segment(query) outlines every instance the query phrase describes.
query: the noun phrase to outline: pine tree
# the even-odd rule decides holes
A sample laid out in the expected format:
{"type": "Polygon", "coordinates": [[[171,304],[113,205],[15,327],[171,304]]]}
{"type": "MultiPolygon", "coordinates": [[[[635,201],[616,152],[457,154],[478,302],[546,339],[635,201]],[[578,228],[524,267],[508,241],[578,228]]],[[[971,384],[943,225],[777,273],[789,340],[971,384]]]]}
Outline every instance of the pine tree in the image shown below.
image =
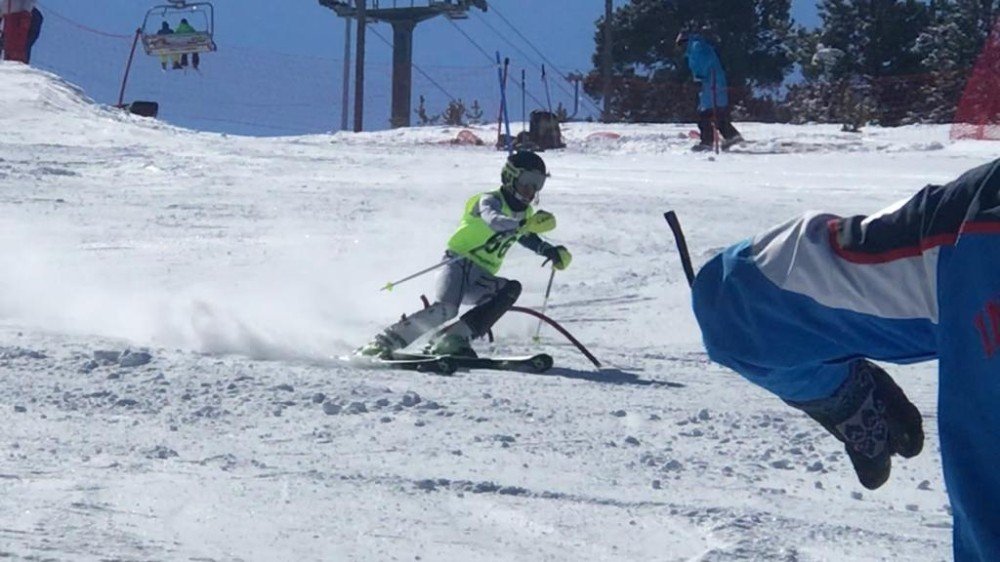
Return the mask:
{"type": "Polygon", "coordinates": [[[833,76],[821,76],[820,69],[808,63],[803,49],[799,49],[798,60],[810,71],[805,75],[814,81],[820,79],[826,81],[798,88],[792,97],[797,110],[824,108],[830,118],[844,122],[852,129],[871,118],[886,126],[904,122],[914,105],[921,101],[917,78],[924,73],[920,58],[914,49],[918,37],[930,21],[930,7],[918,0],[820,0],[818,7],[823,24],[816,34],[799,34],[799,45],[809,45],[815,50],[820,43],[829,48],[837,49],[846,53],[833,76]]]}
{"type": "Polygon", "coordinates": [[[555,115],[558,122],[563,123],[568,122],[570,117],[567,108],[560,102],[559,102],[555,111],[555,115]]]}
{"type": "Polygon", "coordinates": [[[441,115],[437,115],[431,116],[426,113],[425,100],[424,96],[420,95],[418,107],[415,111],[419,120],[419,125],[423,126],[435,124],[441,115]]]}
{"type": "Polygon", "coordinates": [[[474,100],[471,106],[467,109],[466,113],[470,124],[478,125],[482,123],[482,119],[484,114],[483,110],[479,104],[478,100],[474,100]]]}
{"type": "MultiPolygon", "coordinates": [[[[726,71],[733,106],[752,96],[760,88],[777,86],[791,70],[793,52],[786,46],[791,33],[790,0],[633,0],[615,10],[612,19],[614,41],[612,55],[615,80],[611,111],[616,118],[637,121],[658,121],[686,119],[694,110],[693,98],[683,63],[683,53],[677,51],[673,41],[681,30],[706,32],[714,37],[720,58],[726,71]]],[[[594,67],[599,70],[603,46],[603,19],[596,21],[594,67]]],[[[595,69],[585,80],[585,92],[596,97],[601,95],[600,71],[595,69]]]]}
{"type": "Polygon", "coordinates": [[[928,79],[921,89],[923,103],[914,108],[910,116],[911,121],[950,123],[972,67],[982,49],[994,22],[1000,15],[1000,0],[936,0],[931,3],[932,22],[918,37],[914,49],[928,73],[928,79]]]}
{"type": "Polygon", "coordinates": [[[466,112],[466,108],[463,101],[460,99],[454,99],[449,102],[449,104],[441,115],[442,121],[445,125],[457,126],[466,126],[465,120],[466,112]]]}

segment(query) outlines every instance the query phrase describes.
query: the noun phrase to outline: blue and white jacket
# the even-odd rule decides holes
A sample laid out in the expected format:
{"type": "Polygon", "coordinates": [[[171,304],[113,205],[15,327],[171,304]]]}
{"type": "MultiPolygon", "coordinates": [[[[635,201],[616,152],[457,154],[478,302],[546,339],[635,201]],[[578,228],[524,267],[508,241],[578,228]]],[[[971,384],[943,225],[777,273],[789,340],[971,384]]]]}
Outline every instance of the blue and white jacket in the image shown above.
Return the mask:
{"type": "Polygon", "coordinates": [[[817,213],[807,214],[733,246],[711,259],[698,273],[693,288],[693,305],[709,356],[787,401],[806,401],[829,397],[847,377],[852,363],[861,357],[902,364],[934,359],[939,361],[938,421],[945,479],[954,515],[954,549],[956,561],[1000,561],[1000,160],[972,169],[945,186],[929,185],[909,199],[869,216],[842,217],[817,213]]]}

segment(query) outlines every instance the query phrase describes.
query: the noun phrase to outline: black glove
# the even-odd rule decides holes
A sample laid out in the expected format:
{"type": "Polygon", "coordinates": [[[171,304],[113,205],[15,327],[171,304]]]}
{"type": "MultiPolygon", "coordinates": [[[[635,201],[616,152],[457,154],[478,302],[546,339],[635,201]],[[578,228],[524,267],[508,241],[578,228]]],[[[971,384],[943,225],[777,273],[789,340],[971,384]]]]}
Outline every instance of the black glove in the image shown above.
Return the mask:
{"type": "Polygon", "coordinates": [[[572,256],[568,250],[563,246],[548,246],[542,253],[547,259],[547,261],[551,261],[555,269],[560,270],[566,269],[570,264],[572,260],[572,256]]]}
{"type": "Polygon", "coordinates": [[[869,361],[862,359],[852,365],[852,373],[831,397],[808,402],[789,404],[804,411],[843,443],[861,484],[869,489],[876,489],[886,482],[890,474],[892,454],[898,454],[906,458],[915,457],[922,449],[924,437],[921,414],[884,370],[869,361]]]}

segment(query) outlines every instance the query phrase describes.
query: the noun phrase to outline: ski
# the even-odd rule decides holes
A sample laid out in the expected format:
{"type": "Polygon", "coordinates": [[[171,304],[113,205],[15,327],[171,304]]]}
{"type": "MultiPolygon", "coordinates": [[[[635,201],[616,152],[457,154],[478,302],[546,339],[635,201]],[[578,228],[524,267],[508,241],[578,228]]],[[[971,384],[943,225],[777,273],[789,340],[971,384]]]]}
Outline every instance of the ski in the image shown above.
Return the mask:
{"type": "Polygon", "coordinates": [[[420,372],[445,376],[450,376],[456,371],[458,367],[451,357],[423,355],[424,356],[408,356],[387,358],[352,356],[343,359],[353,366],[364,368],[379,369],[394,369],[420,372]]]}
{"type": "Polygon", "coordinates": [[[542,373],[550,369],[553,365],[553,358],[547,354],[539,354],[527,356],[501,357],[479,357],[441,356],[410,354],[394,354],[394,360],[409,361],[422,361],[431,360],[435,358],[448,360],[453,363],[456,368],[462,370],[481,369],[535,373],[542,373]]]}

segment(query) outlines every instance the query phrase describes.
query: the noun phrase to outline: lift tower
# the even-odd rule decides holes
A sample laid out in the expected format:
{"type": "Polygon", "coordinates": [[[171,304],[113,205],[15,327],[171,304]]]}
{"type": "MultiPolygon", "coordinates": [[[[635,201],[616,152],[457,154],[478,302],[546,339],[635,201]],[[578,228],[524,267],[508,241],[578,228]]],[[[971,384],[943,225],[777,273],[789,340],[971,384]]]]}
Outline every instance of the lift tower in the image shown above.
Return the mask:
{"type": "MultiPolygon", "coordinates": [[[[362,18],[366,20],[389,23],[393,29],[393,57],[391,127],[408,127],[410,123],[412,88],[412,55],[413,33],[415,26],[422,21],[441,15],[454,20],[468,18],[468,9],[474,6],[486,12],[487,8],[486,0],[427,0],[420,2],[412,0],[318,0],[320,5],[332,9],[338,16],[346,18],[362,18]]],[[[363,65],[364,51],[360,32],[357,54],[360,69],[363,65]]],[[[361,104],[356,99],[355,108],[361,104]]],[[[356,114],[355,123],[360,121],[356,114]]]]}

